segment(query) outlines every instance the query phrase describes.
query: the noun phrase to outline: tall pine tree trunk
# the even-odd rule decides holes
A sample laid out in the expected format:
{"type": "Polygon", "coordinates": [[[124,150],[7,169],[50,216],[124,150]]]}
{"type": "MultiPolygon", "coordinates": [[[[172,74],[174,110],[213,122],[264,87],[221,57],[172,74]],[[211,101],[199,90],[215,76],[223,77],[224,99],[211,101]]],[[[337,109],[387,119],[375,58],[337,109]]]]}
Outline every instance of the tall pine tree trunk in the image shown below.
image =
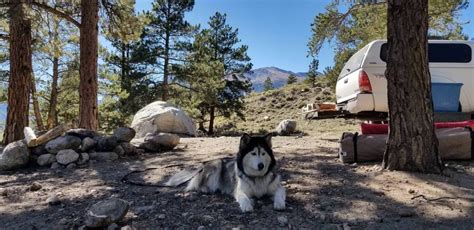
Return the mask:
{"type": "Polygon", "coordinates": [[[79,127],[88,129],[97,130],[99,125],[98,120],[98,114],[97,95],[98,91],[97,74],[98,48],[98,11],[99,9],[98,0],[81,0],[81,17],[80,40],[80,80],[79,93],[80,97],[79,120],[79,127]]]}
{"type": "Polygon", "coordinates": [[[168,99],[168,88],[169,68],[169,46],[170,46],[169,42],[170,42],[169,34],[168,32],[164,32],[167,34],[165,34],[164,61],[163,75],[162,94],[162,101],[167,101],[168,99]]]}
{"type": "Polygon", "coordinates": [[[388,98],[390,122],[390,128],[389,137],[383,163],[385,169],[415,171],[431,173],[441,173],[442,167],[438,152],[438,142],[436,137],[433,123],[434,119],[431,89],[431,79],[428,66],[427,48],[428,16],[428,0],[388,0],[388,46],[389,44],[386,73],[388,86],[388,98]]]}
{"type": "Polygon", "coordinates": [[[23,129],[28,126],[29,100],[32,72],[31,27],[31,21],[27,12],[27,4],[21,4],[19,0],[12,1],[10,8],[10,54],[10,71],[8,93],[8,108],[6,125],[4,133],[4,143],[8,144],[14,141],[19,140],[24,138],[23,129]]]}
{"type": "Polygon", "coordinates": [[[35,115],[36,127],[39,130],[45,130],[39,104],[37,94],[36,88],[36,84],[34,76],[32,76],[31,79],[31,95],[33,107],[34,115],[35,115]]]}
{"type": "Polygon", "coordinates": [[[49,129],[51,129],[57,126],[58,121],[57,114],[58,92],[59,67],[59,58],[55,57],[53,59],[53,71],[50,96],[50,101],[48,110],[47,127],[49,129]]]}
{"type": "Polygon", "coordinates": [[[215,108],[213,105],[210,109],[209,114],[209,124],[208,133],[209,135],[213,135],[214,133],[214,128],[215,112],[215,108]]]}

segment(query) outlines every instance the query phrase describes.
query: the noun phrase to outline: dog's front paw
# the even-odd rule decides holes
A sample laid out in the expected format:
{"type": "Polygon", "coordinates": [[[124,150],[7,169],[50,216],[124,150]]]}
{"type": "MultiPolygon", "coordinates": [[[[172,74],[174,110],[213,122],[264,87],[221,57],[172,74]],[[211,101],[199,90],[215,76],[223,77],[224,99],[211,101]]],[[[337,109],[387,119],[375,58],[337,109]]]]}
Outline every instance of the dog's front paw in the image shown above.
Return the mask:
{"type": "Polygon", "coordinates": [[[240,208],[242,212],[252,212],[254,208],[253,207],[252,203],[248,198],[247,200],[239,202],[240,208]]]}
{"type": "Polygon", "coordinates": [[[284,201],[275,201],[274,204],[274,209],[277,210],[284,210],[286,207],[286,205],[284,201]]]}

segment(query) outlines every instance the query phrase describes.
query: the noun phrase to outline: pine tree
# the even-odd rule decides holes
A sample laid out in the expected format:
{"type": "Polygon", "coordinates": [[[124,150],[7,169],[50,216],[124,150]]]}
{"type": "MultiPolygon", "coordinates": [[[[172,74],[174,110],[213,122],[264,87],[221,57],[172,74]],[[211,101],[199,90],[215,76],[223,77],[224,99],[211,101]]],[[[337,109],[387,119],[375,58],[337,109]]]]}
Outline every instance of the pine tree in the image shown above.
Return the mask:
{"type": "MultiPolygon", "coordinates": [[[[186,64],[183,68],[178,68],[176,83],[181,85],[181,88],[188,90],[191,96],[191,101],[181,102],[190,110],[194,111],[195,117],[200,118],[200,130],[204,129],[203,121],[208,121],[208,134],[212,135],[214,132],[214,121],[217,116],[229,117],[234,114],[243,119],[244,119],[243,111],[244,105],[243,97],[251,90],[251,85],[250,80],[243,75],[253,67],[247,54],[248,47],[244,45],[239,45],[238,30],[226,24],[226,15],[217,12],[209,21],[209,28],[201,30],[195,37],[195,40],[192,46],[192,52],[188,55],[186,64]]],[[[183,94],[181,98],[186,98],[183,94]]]]}
{"type": "Polygon", "coordinates": [[[194,0],[155,0],[152,7],[153,9],[147,13],[150,21],[146,28],[144,36],[144,40],[151,50],[152,54],[156,59],[156,63],[159,74],[158,75],[162,78],[161,89],[162,94],[161,99],[164,101],[168,100],[169,96],[169,88],[170,76],[174,75],[173,72],[172,65],[180,63],[183,61],[183,53],[187,50],[188,44],[187,39],[192,37],[195,28],[188,23],[185,19],[185,13],[191,11],[194,6],[194,0]]]}
{"type": "Polygon", "coordinates": [[[264,80],[263,88],[264,86],[264,91],[268,91],[274,89],[272,79],[271,81],[270,77],[267,77],[265,81],[264,80]]]}
{"type": "Polygon", "coordinates": [[[387,22],[388,34],[388,52],[387,67],[385,73],[387,80],[390,129],[383,164],[384,168],[391,170],[417,171],[427,173],[441,173],[443,165],[438,150],[438,142],[435,132],[433,106],[431,88],[431,79],[428,64],[428,23],[429,19],[428,10],[428,0],[416,0],[404,1],[388,0],[388,18],[387,22]]]}
{"type": "Polygon", "coordinates": [[[319,65],[319,60],[315,59],[313,59],[309,66],[309,69],[307,74],[307,78],[305,79],[306,83],[310,84],[313,88],[315,85],[316,79],[318,74],[317,70],[319,65]]]}
{"type": "Polygon", "coordinates": [[[10,62],[10,69],[8,95],[8,105],[7,118],[3,142],[7,144],[24,138],[23,130],[29,123],[28,114],[32,75],[32,50],[31,19],[28,14],[30,6],[19,0],[14,0],[10,6],[10,62]]]}
{"type": "Polygon", "coordinates": [[[297,79],[295,75],[291,74],[288,76],[287,82],[288,86],[290,84],[296,83],[297,81],[297,79]]]}

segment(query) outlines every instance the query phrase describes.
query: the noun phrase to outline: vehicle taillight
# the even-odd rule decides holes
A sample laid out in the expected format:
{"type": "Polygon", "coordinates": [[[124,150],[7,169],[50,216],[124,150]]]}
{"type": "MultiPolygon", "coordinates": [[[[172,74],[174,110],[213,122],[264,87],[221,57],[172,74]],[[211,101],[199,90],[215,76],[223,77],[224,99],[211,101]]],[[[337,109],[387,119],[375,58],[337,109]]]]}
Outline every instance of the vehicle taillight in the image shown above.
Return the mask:
{"type": "Polygon", "coordinates": [[[362,70],[359,73],[359,88],[360,92],[371,93],[372,93],[372,89],[370,81],[368,76],[366,72],[362,70]]]}

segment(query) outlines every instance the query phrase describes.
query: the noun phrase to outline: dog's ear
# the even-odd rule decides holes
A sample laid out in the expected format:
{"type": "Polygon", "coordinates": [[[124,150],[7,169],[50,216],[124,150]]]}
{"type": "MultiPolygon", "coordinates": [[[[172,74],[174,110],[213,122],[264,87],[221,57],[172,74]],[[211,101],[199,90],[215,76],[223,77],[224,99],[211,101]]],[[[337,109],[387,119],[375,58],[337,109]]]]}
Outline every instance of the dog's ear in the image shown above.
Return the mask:
{"type": "Polygon", "coordinates": [[[244,133],[240,140],[240,146],[241,148],[249,144],[251,139],[251,136],[249,134],[245,133],[244,133]]]}
{"type": "Polygon", "coordinates": [[[271,139],[272,139],[272,135],[273,134],[269,133],[265,135],[264,138],[269,148],[272,148],[272,144],[271,139]]]}

